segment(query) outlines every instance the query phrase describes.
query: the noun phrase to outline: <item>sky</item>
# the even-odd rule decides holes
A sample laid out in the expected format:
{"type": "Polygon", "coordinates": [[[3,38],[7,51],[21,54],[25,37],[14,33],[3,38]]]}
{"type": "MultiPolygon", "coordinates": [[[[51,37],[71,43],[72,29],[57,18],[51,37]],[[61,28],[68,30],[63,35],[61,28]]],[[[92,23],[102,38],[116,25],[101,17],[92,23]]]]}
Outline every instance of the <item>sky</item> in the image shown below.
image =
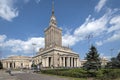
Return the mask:
{"type": "MultiPolygon", "coordinates": [[[[109,58],[117,56],[117,55],[120,51],[120,0],[54,0],[55,15],[57,20],[57,26],[62,29],[62,45],[65,46],[69,47],[75,52],[79,54],[80,58],[80,59],[84,59],[86,55],[89,51],[90,46],[93,45],[97,48],[97,50],[100,55],[100,57],[105,57],[109,59],[109,58]]],[[[48,27],[49,27],[50,18],[52,13],[52,0],[0,0],[0,56],[1,58],[5,58],[9,56],[20,55],[27,56],[31,56],[35,55],[36,52],[38,52],[39,48],[44,48],[44,30],[48,27]],[[35,44],[37,45],[32,45],[35,44]]]]}

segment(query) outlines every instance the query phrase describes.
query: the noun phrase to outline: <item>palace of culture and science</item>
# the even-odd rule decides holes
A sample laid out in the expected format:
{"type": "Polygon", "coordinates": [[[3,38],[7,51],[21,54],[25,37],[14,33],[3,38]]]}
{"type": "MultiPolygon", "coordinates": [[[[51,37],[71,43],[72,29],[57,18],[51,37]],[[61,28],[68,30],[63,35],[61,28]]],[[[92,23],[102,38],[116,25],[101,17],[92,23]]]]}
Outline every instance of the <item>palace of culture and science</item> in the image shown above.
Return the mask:
{"type": "Polygon", "coordinates": [[[48,28],[44,31],[45,35],[45,48],[41,48],[36,56],[34,56],[34,62],[36,65],[40,63],[42,63],[42,67],[77,67],[81,66],[79,64],[80,60],[79,62],[79,55],[71,50],[70,48],[62,46],[62,29],[58,28],[57,23],[56,16],[55,18],[54,11],[54,5],[53,3],[52,10],[52,14],[50,20],[50,22],[48,28]]]}
{"type": "Polygon", "coordinates": [[[62,29],[58,28],[57,23],[56,16],[55,18],[54,11],[54,3],[52,6],[52,14],[51,16],[49,25],[47,29],[46,28],[44,32],[45,36],[45,48],[43,48],[39,49],[39,50],[38,54],[34,56],[31,58],[32,57],[20,56],[11,56],[7,58],[2,60],[3,66],[3,68],[31,68],[32,63],[34,62],[35,65],[39,65],[41,67],[45,68],[49,68],[56,67],[54,68],[63,67],[80,67],[80,63],[79,54],[76,53],[71,50],[70,48],[62,46],[62,29]]]}

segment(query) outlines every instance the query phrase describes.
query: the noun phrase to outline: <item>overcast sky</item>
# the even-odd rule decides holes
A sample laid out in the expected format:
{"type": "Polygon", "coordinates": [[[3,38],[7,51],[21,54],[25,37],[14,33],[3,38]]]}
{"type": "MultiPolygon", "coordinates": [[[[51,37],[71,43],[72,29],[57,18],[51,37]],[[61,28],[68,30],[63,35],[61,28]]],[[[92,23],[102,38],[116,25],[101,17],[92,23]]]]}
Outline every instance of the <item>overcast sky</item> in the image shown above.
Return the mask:
{"type": "MultiPolygon", "coordinates": [[[[63,31],[62,36],[63,40],[62,41],[63,46],[68,46],[75,52],[79,54],[81,59],[85,59],[83,58],[85,57],[87,52],[89,51],[90,45],[95,45],[101,57],[105,57],[109,58],[112,56],[116,56],[120,50],[120,0],[55,0],[54,4],[55,8],[55,15],[57,19],[57,24],[60,29],[61,27],[63,31]]],[[[51,18],[52,4],[52,0],[0,0],[0,49],[1,57],[4,58],[13,55],[18,55],[33,56],[33,53],[37,52],[39,49],[44,47],[44,30],[49,26],[50,16],[51,18]],[[33,46],[32,43],[37,44],[33,46]]]]}

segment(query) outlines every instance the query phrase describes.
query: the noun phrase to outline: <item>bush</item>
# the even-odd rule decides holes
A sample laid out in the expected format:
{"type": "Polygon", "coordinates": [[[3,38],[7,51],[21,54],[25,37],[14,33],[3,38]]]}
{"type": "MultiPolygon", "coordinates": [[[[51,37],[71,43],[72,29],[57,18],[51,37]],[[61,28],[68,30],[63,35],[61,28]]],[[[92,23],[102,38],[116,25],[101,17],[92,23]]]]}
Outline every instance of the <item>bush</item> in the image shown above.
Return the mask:
{"type": "Polygon", "coordinates": [[[105,72],[107,73],[104,73],[105,75],[112,79],[115,79],[120,77],[120,69],[110,69],[105,72]]]}
{"type": "Polygon", "coordinates": [[[74,77],[78,78],[87,77],[88,76],[87,71],[86,71],[82,69],[52,69],[50,70],[43,70],[40,72],[44,73],[58,75],[63,76],[74,77]]]}
{"type": "Polygon", "coordinates": [[[102,69],[104,70],[100,70],[97,74],[96,78],[100,80],[114,80],[118,78],[120,78],[120,69],[102,69]]]}
{"type": "Polygon", "coordinates": [[[72,77],[81,78],[85,78],[92,77],[97,79],[98,80],[112,80],[120,78],[120,69],[103,69],[96,71],[91,71],[93,70],[89,71],[91,70],[87,71],[79,68],[75,69],[57,69],[43,70],[41,72],[46,74],[50,74],[64,76],[72,77]]]}
{"type": "Polygon", "coordinates": [[[97,72],[96,70],[96,77],[99,78],[103,77],[104,75],[102,70],[98,70],[97,72]]]}

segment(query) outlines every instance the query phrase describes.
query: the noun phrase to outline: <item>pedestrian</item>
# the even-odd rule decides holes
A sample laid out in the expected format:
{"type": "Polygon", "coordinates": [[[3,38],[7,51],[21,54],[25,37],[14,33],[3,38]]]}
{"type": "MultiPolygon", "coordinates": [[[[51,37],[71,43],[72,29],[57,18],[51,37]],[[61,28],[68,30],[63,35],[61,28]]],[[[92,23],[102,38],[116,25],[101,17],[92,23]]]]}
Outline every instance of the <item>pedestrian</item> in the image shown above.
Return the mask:
{"type": "Polygon", "coordinates": [[[11,74],[11,69],[9,67],[8,72],[10,76],[11,74]]]}
{"type": "Polygon", "coordinates": [[[12,72],[11,74],[11,69],[10,67],[8,71],[9,75],[13,76],[12,72]]]}
{"type": "Polygon", "coordinates": [[[40,70],[40,66],[38,64],[37,66],[37,71],[39,71],[40,70]]]}

